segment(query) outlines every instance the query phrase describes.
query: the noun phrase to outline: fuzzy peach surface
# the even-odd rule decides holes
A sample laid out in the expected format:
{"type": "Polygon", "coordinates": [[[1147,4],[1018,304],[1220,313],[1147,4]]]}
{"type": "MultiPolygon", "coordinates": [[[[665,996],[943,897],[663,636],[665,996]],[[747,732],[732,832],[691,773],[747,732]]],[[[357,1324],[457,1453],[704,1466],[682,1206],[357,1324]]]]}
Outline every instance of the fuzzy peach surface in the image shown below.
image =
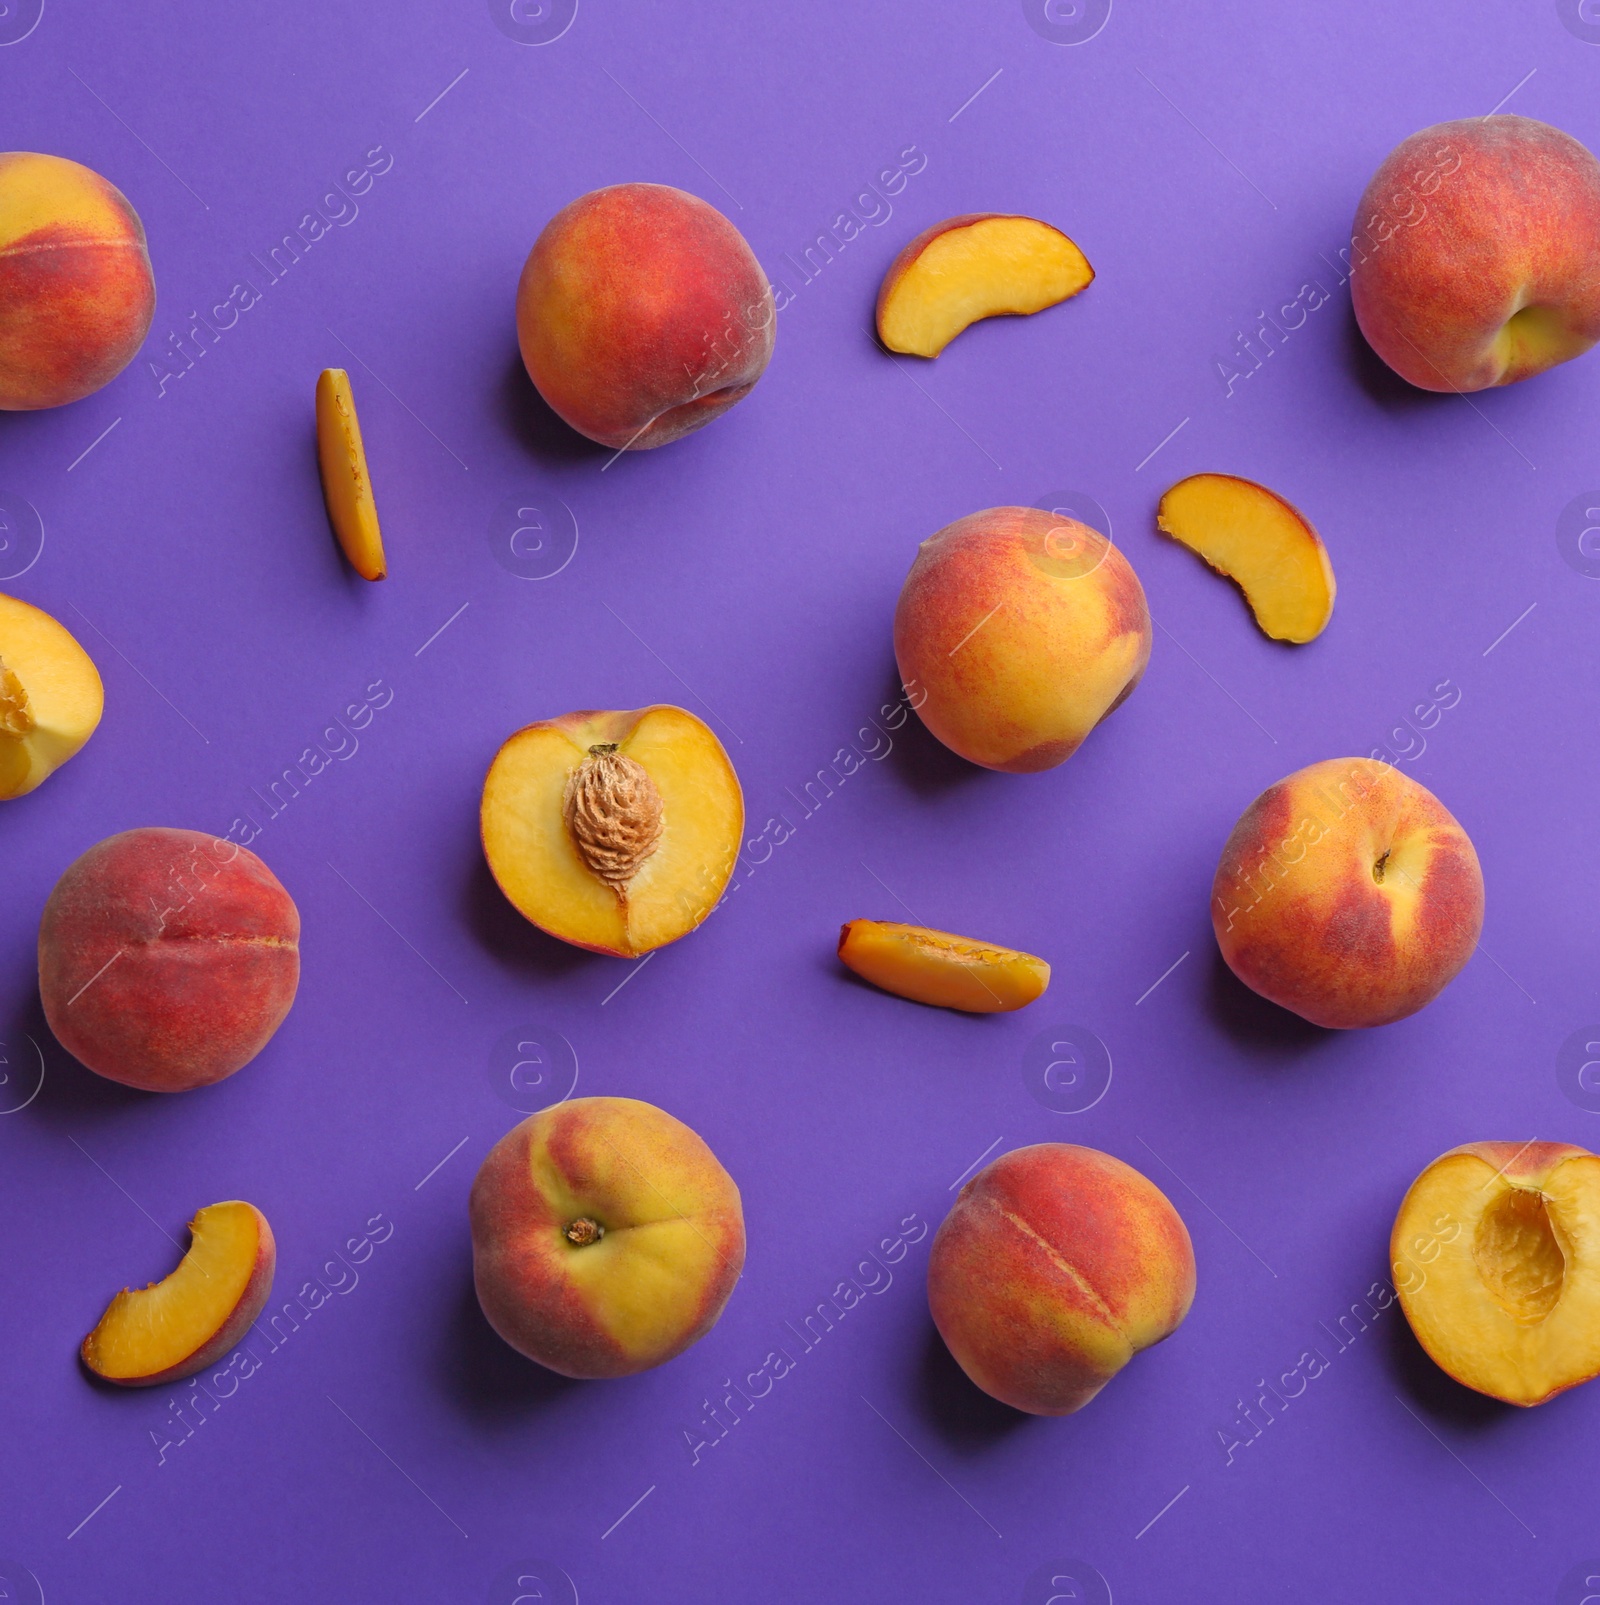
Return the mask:
{"type": "Polygon", "coordinates": [[[62,1045],[90,1069],[114,1081],[151,1091],[182,1091],[216,1082],[234,1073],[261,1050],[287,1014],[298,986],[300,921],[293,900],[259,857],[236,844],[194,831],[145,827],[115,835],[90,848],[64,872],[44,907],[38,942],[40,993],[48,1023],[62,1045]]]}
{"type": "Polygon", "coordinates": [[[894,646],[901,679],[923,722],[939,740],[969,761],[997,770],[1022,773],[1048,769],[1068,759],[1094,727],[1132,693],[1144,671],[1151,651],[1151,622],[1142,586],[1125,557],[1098,532],[1062,516],[1035,508],[1001,507],[966,515],[923,542],[900,595],[894,619],[894,646]]]}
{"type": "Polygon", "coordinates": [[[1255,991],[1318,1025],[1335,1028],[1377,1026],[1404,1018],[1429,1003],[1468,962],[1481,932],[1484,906],[1483,876],[1472,843],[1458,822],[1434,795],[1389,764],[1349,757],[1314,764],[1271,786],[1244,811],[1223,848],[1212,890],[1213,925],[1222,954],[1239,979],[1255,991]]]}
{"type": "Polygon", "coordinates": [[[59,406],[91,394],[112,380],[136,356],[154,314],[155,288],[142,222],[121,192],[91,169],[57,156],[12,151],[0,154],[0,410],[30,410],[59,406]]]}
{"type": "Polygon", "coordinates": [[[523,268],[516,299],[517,334],[526,371],[549,406],[574,429],[609,448],[642,450],[665,444],[701,428],[749,393],[771,359],[777,314],[765,274],[739,231],[717,209],[689,193],[665,185],[628,183],[593,191],[564,207],[543,229],[523,268]]]}

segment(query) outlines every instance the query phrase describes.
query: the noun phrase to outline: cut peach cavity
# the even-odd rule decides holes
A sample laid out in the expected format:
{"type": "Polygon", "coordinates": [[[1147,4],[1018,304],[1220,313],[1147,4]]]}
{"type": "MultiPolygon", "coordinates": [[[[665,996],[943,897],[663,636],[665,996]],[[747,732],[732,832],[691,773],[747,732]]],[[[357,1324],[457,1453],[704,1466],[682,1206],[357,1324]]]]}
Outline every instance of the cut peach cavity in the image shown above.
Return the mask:
{"type": "Polygon", "coordinates": [[[251,1204],[230,1200],[201,1209],[190,1224],[191,1245],[178,1267],[167,1278],[140,1291],[124,1290],[116,1295],[80,1350],[86,1367],[105,1380],[127,1386],[157,1385],[190,1376],[217,1362],[240,1341],[270,1297],[276,1258],[274,1238],[265,1216],[251,1204]]]}
{"type": "Polygon", "coordinates": [[[0,595],[0,801],[27,795],[80,750],[97,727],[103,710],[103,686],[95,665],[78,641],[52,616],[19,599],[0,595]]]}
{"type": "Polygon", "coordinates": [[[738,855],[745,820],[741,788],[728,756],[715,734],[693,714],[668,704],[630,711],[581,711],[529,725],[505,741],[485,779],[480,816],[482,842],[491,873],[509,900],[531,923],[576,946],[616,956],[637,957],[680,938],[699,925],[720,900],[738,855]]]}
{"type": "Polygon", "coordinates": [[[1331,617],[1337,587],[1328,551],[1310,522],[1290,503],[1257,483],[1230,475],[1202,472],[1176,483],[1164,494],[1158,507],[1157,526],[1239,585],[1262,631],[1271,638],[1301,645],[1319,635],[1331,617]]]}
{"type": "Polygon", "coordinates": [[[321,371],[316,388],[316,429],[320,472],[330,523],[340,547],[356,572],[369,581],[384,580],[387,571],[377,512],[357,413],[347,370],[332,368],[321,371]]]}
{"type": "Polygon", "coordinates": [[[1010,1012],[1026,1006],[1043,994],[1050,980],[1050,966],[1044,960],[1023,952],[909,924],[858,919],[842,925],[838,948],[839,959],[852,971],[879,988],[912,1001],[972,1013],[1010,1012]]]}
{"type": "Polygon", "coordinates": [[[1399,1209],[1390,1243],[1394,1282],[1406,1317],[1423,1348],[1441,1369],[1465,1386],[1513,1405],[1534,1406],[1600,1373],[1600,1156],[1568,1143],[1507,1141],[1464,1144],[1433,1162],[1413,1183],[1399,1209]]]}
{"type": "Polygon", "coordinates": [[[899,253],[884,279],[876,306],[879,339],[890,351],[933,358],[973,322],[1000,314],[1031,314],[1075,296],[1091,282],[1095,274],[1080,248],[1060,230],[1032,218],[1000,214],[969,214],[947,219],[922,232],[899,253]]]}

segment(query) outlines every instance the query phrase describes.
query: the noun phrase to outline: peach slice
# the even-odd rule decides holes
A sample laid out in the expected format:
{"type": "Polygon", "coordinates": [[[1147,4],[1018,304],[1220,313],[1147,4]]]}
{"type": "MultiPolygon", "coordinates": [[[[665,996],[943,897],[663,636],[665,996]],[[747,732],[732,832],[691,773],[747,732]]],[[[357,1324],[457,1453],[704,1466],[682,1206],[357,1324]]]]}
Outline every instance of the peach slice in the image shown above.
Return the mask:
{"type": "Polygon", "coordinates": [[[0,800],[12,799],[30,792],[79,751],[97,727],[103,710],[103,686],[95,665],[78,641],[52,616],[21,600],[0,594],[0,800]]]}
{"type": "Polygon", "coordinates": [[[360,427],[347,370],[332,368],[321,371],[316,388],[316,427],[320,473],[329,517],[336,539],[352,567],[366,580],[375,581],[386,578],[386,566],[379,524],[360,427]]]}
{"type": "Polygon", "coordinates": [[[98,1376],[123,1386],[156,1385],[188,1377],[215,1363],[241,1340],[270,1296],[275,1267],[275,1240],[265,1216],[249,1202],[229,1201],[202,1208],[190,1224],[192,1244],[177,1268],[164,1280],[137,1292],[126,1289],[116,1295],[80,1350],[85,1365],[98,1376]]]}
{"type": "Polygon", "coordinates": [[[572,945],[616,956],[637,957],[678,939],[699,925],[720,900],[739,853],[744,817],[741,785],[716,734],[693,714],[670,704],[629,711],[581,711],[530,725],[508,738],[493,760],[484,784],[480,816],[482,842],[491,873],[509,900],[529,921],[572,945]]]}
{"type": "Polygon", "coordinates": [[[858,976],[887,991],[916,1002],[973,1013],[1010,1012],[1032,1003],[1048,988],[1051,967],[1043,960],[1023,952],[909,924],[858,919],[842,925],[838,948],[839,959],[858,976]]]}
{"type": "Polygon", "coordinates": [[[884,278],[877,304],[877,326],[880,339],[890,351],[933,358],[974,321],[1001,314],[1031,314],[1076,295],[1093,280],[1094,271],[1077,245],[1057,228],[1029,217],[978,213],[949,218],[923,231],[900,252],[884,278]]]}
{"type": "Polygon", "coordinates": [[[1314,528],[1296,508],[1267,488],[1248,480],[1226,474],[1200,473],[1174,484],[1160,499],[1157,526],[1240,586],[1261,630],[1272,639],[1301,644],[1318,636],[1330,619],[1337,589],[1329,554],[1314,528]]]}
{"type": "Polygon", "coordinates": [[[1513,1405],[1533,1406],[1600,1373],[1600,1157],[1572,1144],[1533,1141],[1472,1143],[1455,1148],[1430,1164],[1410,1187],[1400,1207],[1390,1243],[1395,1285],[1405,1315],[1423,1348],[1444,1371],[1463,1385],[1513,1405]]]}

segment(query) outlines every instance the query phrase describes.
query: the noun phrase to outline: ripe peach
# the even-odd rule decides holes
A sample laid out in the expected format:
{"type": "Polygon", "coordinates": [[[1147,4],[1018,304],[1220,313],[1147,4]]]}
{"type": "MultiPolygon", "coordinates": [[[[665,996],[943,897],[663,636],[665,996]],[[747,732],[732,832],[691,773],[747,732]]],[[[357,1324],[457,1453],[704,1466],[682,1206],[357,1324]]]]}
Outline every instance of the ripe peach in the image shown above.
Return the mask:
{"type": "Polygon", "coordinates": [[[149,1091],[177,1092],[217,1082],[241,1068],[265,1046],[293,1003],[299,975],[299,915],[288,893],[256,855],[230,841],[187,830],[142,828],[112,836],[91,848],[66,869],[46,902],[39,933],[40,992],[47,1021],[61,1044],[90,1069],[111,1080],[149,1091]]]}
{"type": "Polygon", "coordinates": [[[24,152],[0,153],[0,410],[28,410],[59,406],[91,394],[115,378],[137,353],[154,314],[155,289],[143,226],[131,205],[113,185],[90,169],[61,157],[24,152]]]}
{"type": "Polygon", "coordinates": [[[1600,164],[1581,142],[1548,124],[1513,114],[1438,123],[1404,140],[1382,163],[1360,201],[1352,244],[1351,292],[1355,315],[1370,346],[1389,367],[1412,384],[1430,391],[1474,391],[1523,379],[1587,351],[1600,337],[1600,164]]]}
{"type": "Polygon", "coordinates": [[[1143,1174],[1106,1153],[1072,1144],[1043,1143],[1002,1154],[966,1184],[935,1237],[927,1273],[931,1315],[951,1354],[978,1388],[1014,1408],[1038,1415],[1066,1415],[1081,1408],[1137,1353],[1169,1336],[1184,1321],[1194,1297],[1196,1273],[1191,1241],[1184,1223],[1168,1199],[1143,1174]]]}
{"type": "Polygon", "coordinates": [[[642,450],[662,445],[700,428],[748,394],[768,364],[775,337],[776,307],[765,275],[742,235],[715,207],[684,191],[658,184],[625,183],[594,191],[567,205],[545,226],[525,263],[517,291],[516,314],[520,350],[529,376],[549,406],[574,429],[609,448],[642,450]]]}
{"type": "Polygon", "coordinates": [[[1212,922],[1223,957],[1240,980],[1264,997],[1325,1028],[1352,1028],[1389,1024],[1420,1010],[1443,990],[1470,958],[1481,932],[1485,897],[1479,861],[1467,833],[1431,792],[1389,765],[1348,757],[1311,765],[1274,784],[1244,811],[1224,847],[1213,884],[1212,922]]]}
{"type": "Polygon", "coordinates": [[[689,1348],[714,1326],[743,1268],[745,1235],[739,1190],[703,1140],[685,1125],[649,1103],[625,1098],[597,1097],[568,1101],[529,1117],[501,1138],[486,1158],[472,1186],[470,1211],[476,1289],[486,1318],[504,1340],[524,1355],[561,1374],[581,1378],[619,1377],[658,1365],[689,1348]]]}
{"type": "Polygon", "coordinates": [[[900,675],[922,720],[936,737],[962,757],[989,768],[1016,773],[1046,770],[1068,759],[1092,729],[1130,695],[1145,670],[1151,650],[1151,622],[1142,586],[1128,561],[1102,534],[1067,517],[1033,508],[999,507],[960,518],[923,542],[900,595],[894,622],[894,644],[900,675]]]}

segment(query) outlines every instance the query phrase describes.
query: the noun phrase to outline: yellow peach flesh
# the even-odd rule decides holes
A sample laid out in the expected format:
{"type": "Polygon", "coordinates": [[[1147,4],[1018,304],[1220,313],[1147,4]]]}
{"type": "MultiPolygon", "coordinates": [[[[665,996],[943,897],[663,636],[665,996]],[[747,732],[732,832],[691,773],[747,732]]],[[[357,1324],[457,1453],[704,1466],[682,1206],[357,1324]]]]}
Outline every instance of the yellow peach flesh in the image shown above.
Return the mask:
{"type": "Polygon", "coordinates": [[[880,338],[891,351],[935,358],[955,336],[977,320],[1001,314],[1031,314],[1076,295],[1093,280],[1093,271],[1081,250],[1063,232],[1030,217],[980,216],[973,219],[952,219],[914,240],[891,267],[879,299],[878,322],[880,338]]]}
{"type": "Polygon", "coordinates": [[[1302,644],[1318,636],[1331,618],[1336,588],[1331,562],[1321,538],[1299,511],[1267,488],[1231,475],[1205,473],[1192,476],[1169,488],[1158,505],[1157,526],[1203,558],[1214,569],[1238,583],[1262,631],[1273,639],[1302,644]]]}
{"type": "Polygon", "coordinates": [[[331,526],[345,556],[363,578],[374,581],[386,578],[386,563],[368,466],[348,373],[341,369],[325,369],[319,377],[316,388],[316,426],[320,472],[331,526]]]}
{"type": "Polygon", "coordinates": [[[1025,953],[914,925],[859,919],[843,925],[838,950],[841,961],[859,976],[884,990],[913,1001],[973,1013],[1009,1012],[1035,1001],[1047,988],[1051,969],[1045,961],[1025,953]]]}
{"type": "Polygon", "coordinates": [[[80,750],[98,725],[103,708],[103,686],[94,664],[77,640],[53,617],[18,599],[0,595],[0,800],[26,795],[80,750]]]}

